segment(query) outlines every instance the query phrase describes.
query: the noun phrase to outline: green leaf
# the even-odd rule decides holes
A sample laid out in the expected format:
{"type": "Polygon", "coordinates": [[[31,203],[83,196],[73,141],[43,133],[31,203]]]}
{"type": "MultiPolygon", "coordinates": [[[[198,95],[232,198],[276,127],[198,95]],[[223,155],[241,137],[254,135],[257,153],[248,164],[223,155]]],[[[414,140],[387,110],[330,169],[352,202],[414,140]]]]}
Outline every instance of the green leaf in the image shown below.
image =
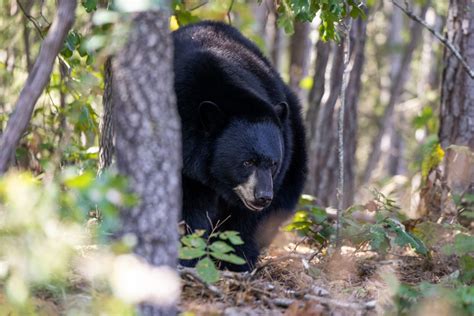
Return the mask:
{"type": "Polygon", "coordinates": [[[459,266],[460,264],[461,273],[460,277],[463,282],[467,283],[471,283],[474,279],[474,258],[470,255],[464,255],[459,258],[459,266]]]}
{"type": "Polygon", "coordinates": [[[221,253],[223,254],[234,251],[233,247],[230,246],[226,243],[222,241],[214,241],[209,247],[210,250],[217,253],[221,253]]]}
{"type": "Polygon", "coordinates": [[[474,236],[470,236],[465,234],[457,234],[455,238],[454,245],[455,253],[459,256],[474,252],[474,236]]]}
{"type": "Polygon", "coordinates": [[[244,243],[244,242],[241,238],[239,232],[235,231],[226,231],[220,234],[220,238],[224,240],[228,240],[234,245],[243,245],[244,243]]]}
{"type": "Polygon", "coordinates": [[[85,8],[86,12],[90,13],[91,12],[96,10],[97,8],[97,0],[82,0],[81,2],[83,7],[85,8]]]}
{"type": "Polygon", "coordinates": [[[377,225],[372,225],[369,230],[370,234],[370,243],[371,247],[375,250],[381,251],[382,253],[386,253],[387,251],[390,247],[389,239],[388,239],[386,231],[381,226],[377,225]]]}
{"type": "Polygon", "coordinates": [[[202,259],[198,262],[196,266],[196,270],[200,278],[205,282],[209,284],[217,282],[219,279],[219,272],[211,258],[207,257],[202,259]]]}
{"type": "Polygon", "coordinates": [[[70,188],[72,188],[81,189],[86,188],[91,185],[95,178],[94,174],[90,172],[84,172],[83,174],[71,177],[69,177],[64,180],[64,184],[70,188]]]}
{"type": "Polygon", "coordinates": [[[390,218],[385,221],[389,226],[391,231],[395,232],[396,236],[394,242],[400,246],[404,246],[408,245],[412,246],[417,253],[424,255],[428,255],[428,250],[424,244],[421,240],[410,233],[406,232],[405,227],[399,222],[391,218],[390,218]]]}
{"type": "Polygon", "coordinates": [[[238,265],[242,265],[246,263],[246,261],[240,257],[234,254],[219,253],[215,252],[211,252],[210,255],[219,260],[232,263],[238,265]]]}
{"type": "Polygon", "coordinates": [[[316,223],[320,224],[321,223],[327,220],[328,217],[326,212],[324,209],[317,207],[312,207],[311,210],[311,214],[313,217],[316,223]]]}
{"type": "Polygon", "coordinates": [[[205,255],[205,253],[206,253],[204,249],[187,247],[181,247],[179,250],[179,258],[182,259],[186,260],[190,260],[194,259],[199,258],[205,255]]]}
{"type": "Polygon", "coordinates": [[[206,241],[202,238],[195,234],[190,234],[192,235],[187,235],[182,237],[181,239],[181,243],[186,246],[193,248],[202,249],[204,250],[206,247],[206,241]]]}

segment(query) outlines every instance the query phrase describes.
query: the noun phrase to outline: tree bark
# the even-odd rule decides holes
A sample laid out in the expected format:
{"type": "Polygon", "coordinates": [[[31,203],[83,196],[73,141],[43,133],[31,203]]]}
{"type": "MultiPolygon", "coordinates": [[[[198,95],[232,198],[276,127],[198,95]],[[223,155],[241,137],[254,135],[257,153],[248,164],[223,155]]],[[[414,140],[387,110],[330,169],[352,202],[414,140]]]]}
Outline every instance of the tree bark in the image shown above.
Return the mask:
{"type": "Polygon", "coordinates": [[[8,169],[10,160],[23,134],[27,128],[33,112],[34,107],[44,88],[48,84],[50,76],[56,57],[62,47],[69,30],[73,25],[75,16],[76,0],[64,0],[59,1],[58,10],[56,15],[47,35],[42,44],[39,54],[16,103],[14,112],[11,117],[4,133],[0,141],[0,174],[4,173],[8,169]]]}
{"type": "Polygon", "coordinates": [[[111,165],[114,153],[114,141],[115,131],[113,117],[114,109],[114,105],[112,89],[113,85],[112,64],[112,57],[109,57],[105,63],[104,68],[104,93],[102,102],[103,104],[103,114],[100,126],[99,155],[99,163],[98,174],[100,174],[111,165]]]}
{"type": "MultiPolygon", "coordinates": [[[[144,13],[139,13],[135,18],[128,43],[113,61],[113,80],[116,126],[116,153],[118,170],[129,178],[131,190],[141,199],[137,205],[121,212],[122,228],[120,234],[134,234],[137,238],[137,243],[133,251],[153,265],[168,265],[174,269],[177,263],[178,229],[177,225],[181,204],[181,132],[174,91],[173,58],[172,40],[169,32],[168,13],[151,11],[144,13]]],[[[140,306],[141,315],[176,315],[176,306],[154,306],[151,301],[140,306]]]]}
{"type": "MultiPolygon", "coordinates": [[[[445,49],[444,56],[444,66],[442,78],[442,84],[439,138],[442,146],[446,151],[444,177],[453,194],[474,193],[474,81],[463,68],[459,61],[450,50],[445,49]],[[459,145],[468,150],[459,150],[459,145]]],[[[457,47],[461,55],[465,57],[469,65],[474,65],[474,3],[469,0],[450,0],[447,24],[447,39],[457,47]]]]}

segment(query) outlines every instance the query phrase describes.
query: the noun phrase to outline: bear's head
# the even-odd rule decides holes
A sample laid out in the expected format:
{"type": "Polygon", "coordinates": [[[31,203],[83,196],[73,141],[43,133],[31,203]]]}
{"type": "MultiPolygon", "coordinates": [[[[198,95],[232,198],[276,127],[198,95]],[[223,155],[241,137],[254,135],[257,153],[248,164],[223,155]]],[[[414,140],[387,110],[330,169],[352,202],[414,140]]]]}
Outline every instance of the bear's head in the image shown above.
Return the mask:
{"type": "Polygon", "coordinates": [[[272,108],[272,115],[257,119],[250,119],[245,117],[231,116],[224,112],[215,103],[207,102],[201,105],[200,114],[202,123],[214,141],[209,171],[213,180],[215,190],[227,203],[246,208],[252,211],[261,211],[270,205],[274,196],[275,186],[275,180],[279,174],[282,166],[285,151],[282,127],[287,120],[288,112],[288,105],[283,102],[272,108]]]}

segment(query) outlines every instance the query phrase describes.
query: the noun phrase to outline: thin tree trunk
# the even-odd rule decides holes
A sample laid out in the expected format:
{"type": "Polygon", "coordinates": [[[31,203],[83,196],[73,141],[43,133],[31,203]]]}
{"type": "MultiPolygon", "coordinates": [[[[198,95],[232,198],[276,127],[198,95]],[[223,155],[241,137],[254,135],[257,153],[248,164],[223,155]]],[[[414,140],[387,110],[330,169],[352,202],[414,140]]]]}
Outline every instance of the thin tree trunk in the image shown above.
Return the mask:
{"type": "Polygon", "coordinates": [[[271,47],[270,52],[270,58],[274,67],[278,70],[282,69],[281,68],[282,46],[283,42],[282,35],[282,30],[278,26],[277,22],[278,16],[277,10],[275,4],[272,0],[267,0],[266,3],[269,9],[269,12],[267,26],[268,27],[267,32],[269,35],[271,47]]]}
{"type": "Polygon", "coordinates": [[[336,102],[337,102],[342,82],[342,75],[344,70],[343,55],[343,47],[332,43],[332,57],[329,82],[329,88],[323,99],[323,104],[320,108],[317,117],[316,130],[314,133],[314,137],[311,141],[308,151],[309,162],[308,163],[308,174],[307,191],[317,197],[320,205],[329,205],[332,195],[335,195],[335,175],[337,164],[335,124],[334,118],[336,102]]]}
{"type": "MultiPolygon", "coordinates": [[[[444,58],[444,70],[443,70],[439,136],[441,145],[447,152],[445,163],[445,177],[448,185],[454,194],[474,193],[474,80],[470,78],[459,62],[449,49],[445,49],[444,58]],[[459,150],[455,146],[464,146],[468,150],[459,150]]],[[[447,39],[459,48],[461,55],[465,57],[470,65],[474,65],[474,3],[469,0],[450,0],[447,24],[447,39]]]]}
{"type": "MultiPolygon", "coordinates": [[[[389,100],[379,124],[379,130],[373,140],[369,157],[362,176],[362,184],[368,183],[372,175],[372,171],[376,168],[380,158],[382,139],[386,132],[386,129],[389,124],[394,112],[395,107],[399,100],[399,98],[402,93],[409,71],[409,67],[411,63],[413,55],[420,41],[423,28],[420,24],[413,22],[412,26],[410,29],[411,38],[404,52],[399,70],[393,81],[390,91],[390,95],[389,100]]],[[[430,1],[428,1],[421,10],[420,15],[423,19],[430,4],[430,1]]]]}
{"type": "Polygon", "coordinates": [[[6,129],[0,141],[0,174],[4,173],[8,169],[10,160],[17,146],[31,119],[34,107],[44,88],[49,81],[50,75],[57,55],[62,47],[69,30],[73,25],[75,16],[76,0],[63,0],[59,2],[57,13],[46,37],[43,42],[38,56],[15,106],[15,110],[10,119],[6,129]]]}
{"type": "MultiPolygon", "coordinates": [[[[113,82],[116,124],[116,146],[117,166],[120,172],[129,178],[130,189],[141,199],[137,205],[121,212],[122,227],[121,234],[134,234],[137,238],[137,243],[133,251],[154,266],[166,265],[175,268],[177,264],[178,231],[177,227],[178,217],[181,207],[181,132],[174,91],[173,60],[172,40],[169,32],[168,13],[154,11],[137,14],[128,43],[113,61],[113,82]]],[[[176,306],[157,306],[149,302],[140,306],[141,315],[176,315],[176,306]]]]}
{"type": "Polygon", "coordinates": [[[313,80],[313,85],[309,95],[308,108],[305,119],[307,134],[308,162],[308,176],[305,191],[316,196],[317,191],[316,174],[317,162],[317,144],[319,116],[322,111],[322,99],[325,93],[326,79],[326,73],[328,70],[328,63],[330,58],[332,45],[328,42],[318,41],[316,45],[316,59],[313,80]]]}
{"type": "Polygon", "coordinates": [[[267,32],[267,26],[269,11],[265,1],[262,1],[265,3],[252,3],[252,9],[255,13],[256,27],[256,34],[264,41],[267,52],[269,52],[268,48],[271,47],[268,45],[267,32]]]}
{"type": "Polygon", "coordinates": [[[325,92],[326,74],[327,67],[330,55],[330,50],[331,46],[330,43],[319,40],[316,44],[315,51],[316,49],[316,56],[313,79],[313,85],[310,91],[308,99],[308,108],[305,119],[307,134],[307,142],[308,148],[311,141],[315,137],[316,127],[322,99],[325,92]]]}
{"type": "Polygon", "coordinates": [[[311,24],[306,22],[295,22],[295,31],[290,40],[290,67],[289,72],[290,76],[290,80],[289,84],[293,91],[298,95],[301,100],[303,100],[302,92],[300,85],[301,80],[307,75],[310,53],[310,49],[311,43],[309,38],[310,28],[311,24]]]}
{"type": "Polygon", "coordinates": [[[358,129],[358,114],[359,97],[361,89],[361,79],[365,62],[365,47],[367,36],[366,30],[367,26],[367,21],[360,19],[353,21],[350,35],[352,44],[351,51],[351,70],[350,77],[346,92],[346,105],[344,123],[344,150],[345,154],[344,181],[344,194],[343,207],[346,208],[353,204],[355,193],[356,159],[356,153],[358,129]]]}
{"type": "Polygon", "coordinates": [[[28,72],[30,72],[32,67],[31,55],[30,36],[30,31],[28,25],[30,23],[28,19],[25,14],[29,15],[34,2],[30,1],[26,1],[24,5],[24,7],[25,13],[22,18],[23,24],[23,40],[25,52],[25,55],[27,67],[28,72]]]}
{"type": "MultiPolygon", "coordinates": [[[[389,118],[388,126],[386,128],[385,136],[389,141],[386,148],[381,148],[381,157],[384,173],[390,176],[396,175],[400,170],[403,155],[402,150],[404,148],[400,122],[403,114],[396,110],[393,115],[389,118]]],[[[390,78],[391,82],[395,81],[402,65],[402,54],[403,40],[402,36],[404,21],[404,15],[402,11],[392,5],[392,11],[389,35],[388,34],[389,48],[391,52],[390,57],[390,78]]]]}
{"type": "MultiPolygon", "coordinates": [[[[317,197],[319,205],[327,206],[337,206],[336,194],[338,161],[337,156],[337,102],[340,94],[344,69],[344,50],[342,46],[322,42],[318,42],[316,46],[317,53],[313,86],[310,95],[310,107],[307,112],[306,121],[309,137],[308,144],[309,170],[306,191],[317,197]],[[325,68],[332,48],[330,69],[325,68]],[[329,82],[325,83],[326,71],[330,71],[329,82]]],[[[357,135],[357,112],[359,95],[361,88],[361,78],[365,59],[366,21],[359,19],[354,22],[350,33],[351,41],[349,66],[350,70],[349,80],[346,92],[346,106],[344,120],[344,150],[345,154],[344,169],[344,194],[343,207],[349,207],[353,202],[354,196],[355,158],[357,135]]]]}

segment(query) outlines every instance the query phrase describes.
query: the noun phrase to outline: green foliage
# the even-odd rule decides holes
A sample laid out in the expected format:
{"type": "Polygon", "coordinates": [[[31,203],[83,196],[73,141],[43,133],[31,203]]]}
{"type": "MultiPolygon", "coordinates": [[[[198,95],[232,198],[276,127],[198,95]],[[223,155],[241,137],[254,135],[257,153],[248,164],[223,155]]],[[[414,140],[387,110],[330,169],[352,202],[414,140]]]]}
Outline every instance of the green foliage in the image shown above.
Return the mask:
{"type": "MultiPolygon", "coordinates": [[[[57,303],[67,305],[67,300],[76,290],[70,281],[84,264],[83,260],[90,260],[95,265],[99,264],[91,255],[85,256],[77,249],[86,245],[98,244],[94,230],[107,230],[107,225],[89,225],[85,230],[85,224],[89,216],[89,211],[99,206],[106,212],[108,220],[116,221],[118,207],[135,202],[126,192],[126,183],[124,179],[112,174],[105,174],[100,179],[88,172],[81,173],[69,168],[59,176],[52,179],[41,180],[28,173],[10,173],[0,178],[0,254],[0,295],[3,299],[0,314],[35,314],[34,310],[36,302],[33,296],[39,293],[43,295],[52,296],[57,303]]],[[[104,302],[115,300],[115,306],[121,306],[121,315],[129,315],[126,311],[130,311],[130,305],[116,298],[110,289],[93,287],[83,288],[84,294],[93,298],[95,294],[101,296],[104,302]]],[[[84,312],[92,308],[98,313],[108,314],[113,310],[107,304],[93,307],[92,302],[81,307],[84,312]]],[[[115,258],[114,254],[107,254],[97,249],[96,254],[100,259],[100,264],[111,265],[115,258]],[[102,261],[105,256],[110,259],[110,263],[102,261]]],[[[108,275],[101,283],[111,284],[108,275]]]]}
{"type": "Polygon", "coordinates": [[[184,26],[191,23],[195,23],[200,21],[200,18],[192,13],[186,6],[185,2],[184,2],[180,0],[173,0],[174,15],[176,19],[179,26],[184,26]]]}
{"type": "Polygon", "coordinates": [[[199,259],[196,267],[196,271],[203,281],[210,283],[216,283],[219,279],[219,272],[214,261],[215,260],[227,262],[238,265],[245,264],[245,260],[234,254],[235,251],[234,246],[242,245],[244,243],[240,237],[239,233],[235,231],[212,232],[206,240],[204,230],[198,230],[192,234],[186,235],[181,238],[181,246],[179,250],[179,258],[185,260],[199,259]]]}
{"type": "MultiPolygon", "coordinates": [[[[370,244],[371,248],[376,251],[382,253],[387,253],[388,250],[395,245],[402,247],[409,246],[418,253],[425,256],[429,255],[429,252],[423,241],[412,233],[407,231],[402,221],[406,219],[393,199],[390,199],[380,192],[374,191],[374,200],[370,201],[365,207],[359,206],[353,207],[344,212],[342,218],[342,234],[344,243],[359,247],[365,244],[370,244]],[[356,210],[362,210],[366,208],[374,214],[375,223],[366,223],[354,219],[353,215],[356,210]]],[[[307,196],[300,200],[300,206],[291,223],[285,229],[289,231],[294,231],[310,238],[321,245],[327,245],[334,237],[335,230],[332,223],[328,220],[327,212],[314,204],[314,200],[307,196]]]]}
{"type": "Polygon", "coordinates": [[[300,205],[299,209],[295,214],[290,224],[285,227],[285,231],[294,231],[304,236],[309,236],[322,245],[326,245],[329,241],[331,237],[335,232],[334,228],[327,221],[328,217],[325,210],[313,204],[310,196],[304,195],[300,200],[300,205]]]}
{"type": "Polygon", "coordinates": [[[336,29],[338,24],[347,17],[356,18],[366,18],[363,7],[363,3],[356,0],[282,0],[277,8],[279,14],[278,25],[284,28],[286,32],[290,34],[294,32],[294,21],[307,22],[312,22],[318,13],[321,20],[319,31],[322,40],[338,40],[339,36],[336,29]]]}
{"type": "Polygon", "coordinates": [[[452,285],[422,283],[416,286],[404,285],[406,284],[399,285],[394,296],[395,314],[402,315],[417,314],[417,311],[425,305],[428,305],[436,303],[444,304],[448,309],[448,313],[454,315],[472,315],[474,312],[474,286],[469,286],[457,284],[452,285]]]}
{"type": "Polygon", "coordinates": [[[127,183],[126,178],[107,171],[97,178],[94,173],[87,171],[79,174],[72,169],[67,169],[63,174],[62,179],[64,187],[68,189],[61,195],[61,207],[60,212],[63,217],[78,220],[86,218],[92,215],[102,224],[96,226],[98,235],[100,241],[105,241],[107,236],[117,229],[119,223],[117,209],[120,207],[130,207],[137,203],[137,198],[127,192],[127,183]]]}

